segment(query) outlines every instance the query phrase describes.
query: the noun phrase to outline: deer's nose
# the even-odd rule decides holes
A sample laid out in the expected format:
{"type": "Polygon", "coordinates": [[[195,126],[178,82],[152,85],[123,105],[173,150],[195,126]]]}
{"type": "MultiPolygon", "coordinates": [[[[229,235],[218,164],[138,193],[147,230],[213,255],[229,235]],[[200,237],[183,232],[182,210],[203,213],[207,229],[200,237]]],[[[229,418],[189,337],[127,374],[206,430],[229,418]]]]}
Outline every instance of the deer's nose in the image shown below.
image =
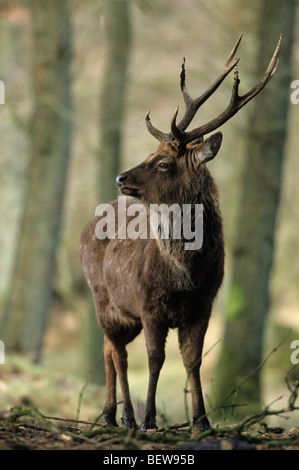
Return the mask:
{"type": "Polygon", "coordinates": [[[127,175],[121,174],[117,176],[116,181],[117,186],[119,186],[119,187],[126,181],[127,177],[127,175]]]}

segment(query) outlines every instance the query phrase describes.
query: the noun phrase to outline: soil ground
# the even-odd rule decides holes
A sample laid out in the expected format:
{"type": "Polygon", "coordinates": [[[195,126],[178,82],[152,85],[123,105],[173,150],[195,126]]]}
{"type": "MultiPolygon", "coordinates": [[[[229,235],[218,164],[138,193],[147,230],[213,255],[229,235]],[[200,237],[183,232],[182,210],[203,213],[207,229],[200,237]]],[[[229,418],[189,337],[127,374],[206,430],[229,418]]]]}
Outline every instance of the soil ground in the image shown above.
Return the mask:
{"type": "Polygon", "coordinates": [[[188,427],[183,425],[151,432],[132,431],[121,428],[110,428],[99,425],[94,426],[92,430],[88,424],[65,423],[55,418],[47,419],[38,412],[19,408],[8,412],[0,412],[0,450],[103,450],[118,451],[122,450],[131,451],[139,450],[150,451],[171,451],[175,450],[192,452],[198,450],[299,450],[299,428],[293,428],[286,430],[279,428],[260,428],[238,435],[228,430],[220,433],[216,431],[210,435],[200,434],[192,434],[188,427]]]}

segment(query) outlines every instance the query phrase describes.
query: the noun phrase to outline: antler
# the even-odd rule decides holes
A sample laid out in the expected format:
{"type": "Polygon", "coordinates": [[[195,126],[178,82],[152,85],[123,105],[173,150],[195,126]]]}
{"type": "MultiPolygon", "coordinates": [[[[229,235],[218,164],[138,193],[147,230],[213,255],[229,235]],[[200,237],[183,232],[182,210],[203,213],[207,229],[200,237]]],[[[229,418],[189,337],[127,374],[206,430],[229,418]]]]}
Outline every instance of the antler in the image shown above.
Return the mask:
{"type": "Polygon", "coordinates": [[[279,54],[281,49],[282,39],[282,34],[280,37],[276,48],[268,67],[261,81],[248,92],[240,97],[238,93],[240,80],[238,74],[237,65],[239,58],[234,58],[236,52],[241,41],[243,35],[240,35],[231,52],[228,58],[222,73],[208,89],[198,98],[192,99],[189,94],[186,87],[185,60],[182,65],[181,76],[181,89],[186,106],[185,113],[179,124],[175,124],[178,112],[177,108],[171,122],[171,133],[164,133],[152,126],[148,112],[146,116],[146,122],[149,132],[161,142],[170,141],[175,139],[184,144],[186,144],[205,135],[219,127],[233,116],[247,103],[264,88],[274,74],[277,68],[279,54]],[[185,132],[185,130],[191,122],[200,106],[213,94],[233,68],[235,68],[233,85],[231,99],[227,108],[219,116],[207,123],[189,132],[185,132]]]}

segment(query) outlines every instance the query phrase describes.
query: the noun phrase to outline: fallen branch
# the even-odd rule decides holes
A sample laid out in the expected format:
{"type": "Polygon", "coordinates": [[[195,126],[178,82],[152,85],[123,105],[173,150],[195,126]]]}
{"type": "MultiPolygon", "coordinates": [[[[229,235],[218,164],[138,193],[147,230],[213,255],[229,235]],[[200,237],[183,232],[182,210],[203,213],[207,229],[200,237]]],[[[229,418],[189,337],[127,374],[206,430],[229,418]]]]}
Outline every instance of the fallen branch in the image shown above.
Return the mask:
{"type": "Polygon", "coordinates": [[[2,415],[4,419],[6,419],[11,422],[15,422],[18,418],[26,416],[30,417],[36,420],[40,424],[42,424],[45,428],[54,433],[61,433],[61,430],[50,421],[35,408],[31,407],[27,407],[15,406],[10,410],[6,412],[2,415]]]}
{"type": "MultiPolygon", "coordinates": [[[[254,414],[246,418],[239,423],[231,426],[212,428],[209,430],[201,433],[194,437],[195,440],[200,440],[209,436],[220,437],[227,435],[242,438],[246,437],[247,440],[253,441],[262,441],[266,438],[262,436],[259,438],[255,435],[254,437],[249,434],[243,434],[249,432],[253,425],[260,423],[268,416],[280,416],[284,414],[299,410],[299,406],[294,405],[298,396],[299,384],[299,378],[291,385],[286,376],[285,381],[290,392],[290,396],[288,402],[288,406],[280,409],[270,409],[270,405],[266,407],[260,412],[254,414]]],[[[292,437],[288,436],[288,437],[277,439],[277,437],[272,441],[281,442],[281,446],[298,440],[298,436],[296,435],[292,437]]],[[[270,443],[272,439],[266,439],[270,443]]]]}

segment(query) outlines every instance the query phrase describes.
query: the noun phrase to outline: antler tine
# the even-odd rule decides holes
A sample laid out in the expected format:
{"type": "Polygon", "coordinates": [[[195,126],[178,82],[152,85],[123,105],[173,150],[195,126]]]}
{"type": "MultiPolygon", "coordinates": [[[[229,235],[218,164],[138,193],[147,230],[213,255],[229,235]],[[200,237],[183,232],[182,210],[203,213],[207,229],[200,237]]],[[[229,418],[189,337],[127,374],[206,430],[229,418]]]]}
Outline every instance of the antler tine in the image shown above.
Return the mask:
{"type": "MultiPolygon", "coordinates": [[[[219,116],[208,123],[195,129],[188,133],[184,133],[184,144],[185,144],[205,135],[219,127],[232,117],[246,104],[260,92],[267,84],[274,74],[277,68],[282,43],[283,35],[281,34],[277,45],[268,67],[264,75],[259,83],[253,87],[250,91],[239,97],[238,90],[240,81],[239,79],[237,67],[235,67],[234,80],[230,102],[227,108],[219,116]]],[[[176,126],[174,117],[173,128],[175,129],[176,126]]]]}
{"type": "Polygon", "coordinates": [[[283,34],[281,34],[277,45],[273,55],[266,71],[263,77],[260,82],[247,93],[242,96],[241,98],[244,102],[242,106],[259,93],[266,85],[272,77],[276,71],[278,66],[279,58],[279,56],[282,44],[283,34]]]}
{"type": "Polygon", "coordinates": [[[187,90],[186,83],[185,58],[182,65],[180,77],[181,89],[186,106],[186,110],[184,116],[177,127],[176,124],[176,119],[178,112],[178,107],[173,118],[171,126],[172,130],[172,133],[165,133],[159,130],[152,125],[148,111],[145,118],[146,125],[149,132],[162,143],[173,140],[176,138],[181,141],[185,135],[184,131],[191,122],[198,109],[214,92],[220,85],[225,78],[236,65],[240,58],[233,59],[235,54],[241,41],[243,34],[241,34],[235,44],[228,58],[222,73],[208,89],[199,97],[195,99],[191,98],[187,90]]]}
{"type": "Polygon", "coordinates": [[[243,36],[243,32],[239,37],[234,46],[228,57],[227,61],[224,67],[223,71],[220,75],[202,95],[195,99],[191,98],[187,90],[186,84],[185,57],[183,62],[180,76],[181,82],[181,89],[184,100],[186,105],[186,109],[185,114],[180,122],[177,127],[182,131],[186,129],[191,122],[193,118],[200,106],[215,92],[222,82],[231,71],[237,64],[240,58],[234,58],[235,55],[243,36]]]}
{"type": "Polygon", "coordinates": [[[186,106],[185,114],[178,125],[176,122],[178,111],[177,107],[171,122],[171,133],[163,133],[152,125],[150,119],[149,110],[145,118],[147,127],[150,133],[161,142],[171,141],[176,139],[181,143],[185,145],[190,142],[209,133],[219,127],[232,117],[246,104],[260,92],[265,87],[276,71],[282,43],[283,35],[281,34],[277,45],[268,67],[261,81],[248,92],[240,97],[238,93],[240,80],[238,74],[237,65],[240,59],[234,57],[242,38],[243,34],[241,34],[235,44],[228,58],[222,73],[202,95],[196,99],[192,99],[188,92],[186,85],[185,58],[183,62],[180,76],[181,82],[181,90],[186,106]],[[233,68],[235,68],[234,79],[231,98],[228,106],[219,116],[207,123],[189,132],[185,132],[185,130],[191,122],[199,107],[213,94],[233,68]]]}
{"type": "Polygon", "coordinates": [[[161,143],[173,140],[173,136],[169,133],[164,133],[152,125],[150,118],[150,110],[148,110],[148,111],[145,118],[146,125],[148,130],[155,138],[159,140],[160,144],[161,143]]]}

